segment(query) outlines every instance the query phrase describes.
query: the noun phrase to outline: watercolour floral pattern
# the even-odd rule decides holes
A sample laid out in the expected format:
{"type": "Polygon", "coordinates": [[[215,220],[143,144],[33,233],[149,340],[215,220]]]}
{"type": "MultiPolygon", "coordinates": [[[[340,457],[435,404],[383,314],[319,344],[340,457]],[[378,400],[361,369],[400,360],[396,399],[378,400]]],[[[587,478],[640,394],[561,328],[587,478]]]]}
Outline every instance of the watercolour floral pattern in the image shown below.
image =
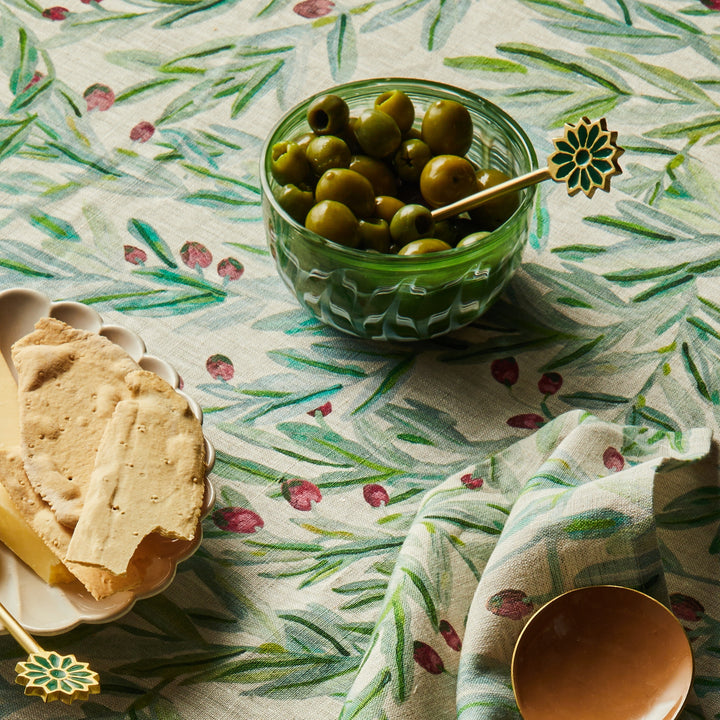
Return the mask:
{"type": "MultiPolygon", "coordinates": [[[[697,677],[682,720],[709,720],[720,716],[719,504],[716,439],[720,417],[720,236],[719,5],[713,0],[457,0],[260,0],[72,0],[61,6],[28,0],[8,0],[0,5],[0,289],[22,286],[91,305],[106,319],[136,329],[152,352],[175,364],[187,393],[202,405],[206,431],[218,454],[212,477],[218,500],[204,523],[204,542],[162,595],[139,601],[128,615],[111,623],[81,626],[55,639],[98,667],[103,690],[77,706],[44,705],[47,718],[118,718],[124,720],[261,717],[367,720],[427,717],[478,720],[519,719],[507,673],[512,643],[531,614],[564,588],[605,581],[641,588],[672,607],[692,643],[697,677]],[[376,344],[339,335],[299,309],[275,273],[262,226],[258,163],[265,138],[279,115],[309,94],[345,81],[392,75],[425,77],[472,89],[518,119],[541,157],[570,184],[542,183],[522,264],[501,299],[471,326],[425,344],[376,344]]],[[[33,718],[38,709],[12,681],[20,651],[10,638],[0,635],[0,717],[33,718]]]]}

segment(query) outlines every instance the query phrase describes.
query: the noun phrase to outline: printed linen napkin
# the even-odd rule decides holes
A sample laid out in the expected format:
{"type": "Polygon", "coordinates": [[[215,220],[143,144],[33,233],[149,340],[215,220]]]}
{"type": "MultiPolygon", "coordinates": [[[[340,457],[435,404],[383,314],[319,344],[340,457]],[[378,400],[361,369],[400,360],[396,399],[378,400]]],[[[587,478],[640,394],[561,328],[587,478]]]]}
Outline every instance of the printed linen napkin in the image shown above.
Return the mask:
{"type": "MultiPolygon", "coordinates": [[[[608,583],[641,589],[669,606],[672,597],[685,611],[702,593],[702,571],[711,581],[718,569],[693,567],[692,547],[673,529],[688,526],[675,520],[701,513],[704,482],[717,484],[715,463],[710,461],[711,435],[706,428],[671,434],[609,424],[579,410],[560,416],[533,435],[447,479],[425,497],[396,562],[383,607],[362,664],[344,704],[341,720],[388,718],[458,718],[464,720],[519,718],[510,683],[510,662],[514,644],[525,622],[542,604],[571,588],[608,583]]],[[[696,657],[698,672],[703,663],[696,657]]]]}

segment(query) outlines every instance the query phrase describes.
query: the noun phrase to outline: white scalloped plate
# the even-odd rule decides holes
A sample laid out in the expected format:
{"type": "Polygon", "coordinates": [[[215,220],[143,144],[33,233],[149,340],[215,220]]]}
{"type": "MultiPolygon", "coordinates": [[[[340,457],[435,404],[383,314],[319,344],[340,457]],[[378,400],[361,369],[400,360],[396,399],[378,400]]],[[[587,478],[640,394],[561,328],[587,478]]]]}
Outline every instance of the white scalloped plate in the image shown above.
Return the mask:
{"type": "MultiPolygon", "coordinates": [[[[81,623],[101,623],[115,620],[130,610],[137,600],[158,594],[169,586],[175,575],[177,563],[193,554],[201,542],[202,533],[200,528],[193,541],[181,541],[153,536],[145,541],[152,543],[154,556],[142,585],[133,591],[119,593],[98,602],[84,589],[74,585],[48,586],[0,542],[0,600],[29,632],[38,635],[50,635],[66,631],[81,623]]],[[[11,346],[16,340],[32,331],[37,320],[47,316],[58,318],[75,327],[99,333],[125,349],[142,368],[156,373],[172,385],[188,402],[194,413],[202,423],[202,412],[197,403],[178,389],[179,377],[174,368],[164,360],[146,353],[145,344],[138,335],[120,326],[104,324],[99,314],[88,306],[75,302],[52,302],[41,293],[26,289],[13,289],[0,292],[0,350],[14,374],[10,353],[11,346]]],[[[214,503],[214,490],[207,476],[214,464],[215,454],[212,446],[205,437],[206,465],[205,494],[201,517],[207,516],[214,503]]]]}

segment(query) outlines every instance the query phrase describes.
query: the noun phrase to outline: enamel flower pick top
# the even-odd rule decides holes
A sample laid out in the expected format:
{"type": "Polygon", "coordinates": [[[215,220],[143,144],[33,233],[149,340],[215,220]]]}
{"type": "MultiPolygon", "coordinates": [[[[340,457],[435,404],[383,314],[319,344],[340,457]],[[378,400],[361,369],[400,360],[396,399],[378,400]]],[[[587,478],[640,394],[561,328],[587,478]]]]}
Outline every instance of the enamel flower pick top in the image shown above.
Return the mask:
{"type": "Polygon", "coordinates": [[[549,179],[566,184],[568,195],[572,196],[582,191],[590,199],[598,188],[609,192],[611,177],[623,173],[618,161],[624,150],[616,144],[617,133],[608,131],[605,118],[594,122],[583,116],[577,124],[565,123],[563,137],[553,140],[555,150],[548,158],[546,166],[485,189],[446,206],[435,209],[431,213],[434,220],[439,221],[476,207],[487,201],[549,179]]]}
{"type": "Polygon", "coordinates": [[[40,696],[44,702],[59,700],[68,705],[76,700],[86,700],[89,696],[100,692],[99,676],[85,663],[79,661],[72,655],[63,656],[53,651],[45,651],[0,602],[0,622],[29,655],[26,661],[16,663],[15,669],[17,673],[16,682],[25,686],[25,695],[40,696]]]}
{"type": "Polygon", "coordinates": [[[608,191],[611,177],[622,172],[617,160],[624,151],[616,145],[617,133],[608,131],[605,118],[592,122],[584,116],[577,124],[566,124],[564,138],[552,140],[556,150],[548,157],[548,169],[553,180],[566,182],[570,197],[581,191],[591,198],[597,188],[608,191]]]}
{"type": "Polygon", "coordinates": [[[18,674],[16,682],[25,686],[25,695],[40,695],[45,702],[59,699],[68,704],[73,700],[84,700],[99,691],[98,675],[89,668],[88,664],[77,660],[72,655],[62,656],[55,652],[46,651],[31,654],[26,661],[17,663],[15,670],[18,674]]]}

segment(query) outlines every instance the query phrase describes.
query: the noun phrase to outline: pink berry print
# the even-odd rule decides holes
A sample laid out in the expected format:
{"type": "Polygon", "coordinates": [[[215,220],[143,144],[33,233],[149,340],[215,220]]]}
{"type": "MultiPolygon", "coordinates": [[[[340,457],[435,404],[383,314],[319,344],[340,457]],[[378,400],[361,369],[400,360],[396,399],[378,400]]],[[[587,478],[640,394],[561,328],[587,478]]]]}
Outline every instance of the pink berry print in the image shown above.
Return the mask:
{"type": "Polygon", "coordinates": [[[61,21],[65,20],[69,13],[69,11],[67,8],[59,6],[53,6],[42,11],[42,16],[53,21],[61,21]]]}
{"type": "Polygon", "coordinates": [[[83,96],[86,101],[87,110],[91,111],[96,109],[100,111],[107,111],[113,104],[115,99],[115,95],[112,89],[106,85],[100,84],[93,84],[84,91],[83,96]]]}
{"type": "Polygon", "coordinates": [[[521,414],[510,417],[506,422],[510,427],[525,429],[539,429],[545,422],[545,418],[540,415],[533,413],[528,413],[526,414],[521,414]]]}
{"type": "Polygon", "coordinates": [[[720,11],[720,0],[702,0],[702,3],[711,10],[720,11]]]}
{"type": "Polygon", "coordinates": [[[700,620],[705,612],[705,608],[699,601],[692,597],[684,594],[676,593],[670,594],[671,609],[675,616],[683,621],[694,622],[700,620]]]}
{"type": "Polygon", "coordinates": [[[31,79],[23,89],[23,92],[27,90],[39,82],[44,76],[41,72],[36,71],[31,79]]]}
{"type": "Polygon", "coordinates": [[[84,4],[90,4],[93,2],[99,3],[103,0],[82,0],[80,1],[84,4]]]}
{"type": "Polygon", "coordinates": [[[621,453],[615,447],[607,447],[603,454],[603,463],[607,469],[616,472],[618,472],[622,470],[624,466],[624,459],[621,453]]]}
{"type": "Polygon", "coordinates": [[[124,248],[124,257],[127,262],[136,265],[141,265],[145,263],[147,259],[147,254],[143,249],[135,246],[125,245],[124,248]]]}
{"type": "Polygon", "coordinates": [[[491,365],[491,373],[493,378],[498,382],[504,384],[509,387],[513,385],[518,381],[519,375],[519,368],[517,362],[513,356],[494,360],[491,365]]]}
{"type": "Polygon", "coordinates": [[[493,614],[515,620],[521,619],[533,612],[534,605],[523,591],[512,589],[505,589],[487,599],[486,608],[493,614]]]}
{"type": "Polygon", "coordinates": [[[432,674],[441,674],[444,670],[444,665],[442,660],[436,651],[429,645],[420,641],[414,641],[413,648],[413,655],[414,661],[428,672],[432,674]]]}
{"type": "Polygon", "coordinates": [[[311,511],[313,502],[318,504],[322,499],[322,495],[318,487],[310,481],[297,479],[293,479],[282,482],[281,488],[283,496],[290,504],[294,509],[302,511],[311,511]]]}
{"type": "Polygon", "coordinates": [[[244,272],[244,266],[240,261],[232,257],[222,259],[218,264],[217,269],[218,275],[232,281],[240,279],[244,272]]]}
{"type": "Polygon", "coordinates": [[[255,512],[246,508],[232,507],[225,507],[215,510],[212,516],[213,521],[218,528],[226,531],[243,534],[249,534],[254,533],[264,527],[264,520],[255,512]]]}
{"type": "Polygon", "coordinates": [[[298,3],[293,7],[293,11],[302,17],[310,19],[314,19],[325,16],[331,12],[336,5],[329,0],[304,0],[298,3]]]}
{"type": "Polygon", "coordinates": [[[188,267],[193,268],[199,267],[204,268],[208,267],[212,261],[212,254],[202,243],[195,241],[189,241],[182,245],[180,252],[181,259],[188,267]]]}
{"type": "Polygon", "coordinates": [[[306,413],[312,417],[314,417],[319,412],[323,418],[329,415],[332,411],[332,405],[330,401],[329,401],[319,406],[310,411],[306,413]]]}
{"type": "Polygon", "coordinates": [[[563,381],[562,376],[559,374],[554,372],[550,372],[542,375],[542,376],[538,382],[538,388],[541,393],[545,395],[552,395],[558,392],[562,385],[563,381]]]}
{"type": "Polygon", "coordinates": [[[441,620],[439,624],[439,629],[441,634],[450,648],[459,652],[462,647],[462,642],[457,633],[449,622],[445,620],[441,620]]]}
{"type": "Polygon", "coordinates": [[[461,476],[460,480],[463,485],[469,489],[473,490],[481,488],[484,483],[484,479],[481,477],[473,477],[472,473],[468,473],[461,476]]]}
{"type": "Polygon", "coordinates": [[[132,128],[129,136],[132,141],[146,142],[151,139],[155,131],[155,128],[153,124],[147,121],[141,121],[132,128]]]}
{"type": "Polygon", "coordinates": [[[389,495],[385,488],[378,484],[367,484],[363,486],[363,496],[366,502],[372,507],[376,508],[387,504],[389,500],[389,495]]]}
{"type": "Polygon", "coordinates": [[[214,354],[207,359],[206,364],[206,368],[209,374],[215,379],[228,381],[232,379],[234,375],[234,367],[232,361],[227,356],[220,354],[214,354]]]}

